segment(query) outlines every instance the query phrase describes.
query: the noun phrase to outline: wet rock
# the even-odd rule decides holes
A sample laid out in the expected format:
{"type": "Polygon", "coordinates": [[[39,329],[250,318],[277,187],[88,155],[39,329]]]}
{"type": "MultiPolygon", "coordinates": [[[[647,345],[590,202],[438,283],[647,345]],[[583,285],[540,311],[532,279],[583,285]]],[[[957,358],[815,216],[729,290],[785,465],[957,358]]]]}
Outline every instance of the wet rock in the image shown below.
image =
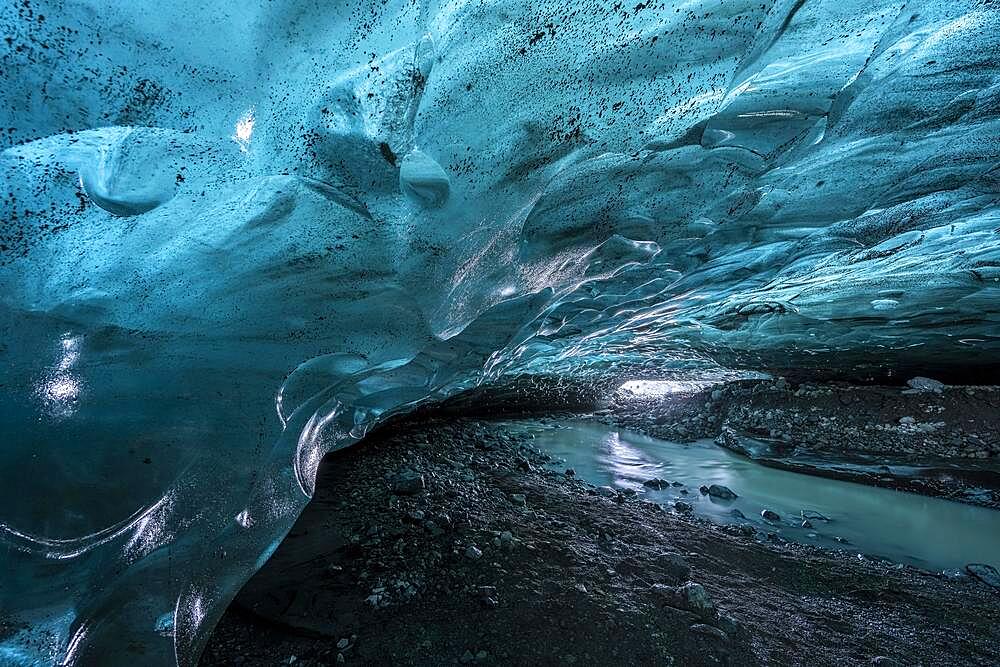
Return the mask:
{"type": "Polygon", "coordinates": [[[425,488],[425,483],[423,475],[413,470],[405,469],[398,472],[391,480],[391,484],[392,492],[397,495],[413,495],[422,492],[425,488]]]}
{"type": "Polygon", "coordinates": [[[712,617],[715,613],[715,606],[704,587],[698,583],[689,581],[677,589],[677,594],[683,608],[693,612],[704,617],[712,617]]]}
{"type": "Polygon", "coordinates": [[[782,520],[779,514],[769,509],[764,509],[761,512],[761,517],[767,521],[776,522],[782,520]]]}
{"type": "Polygon", "coordinates": [[[884,656],[877,656],[872,658],[871,665],[877,665],[880,667],[902,667],[902,664],[895,660],[891,658],[884,656]]]}
{"type": "Polygon", "coordinates": [[[474,545],[470,545],[464,552],[465,557],[471,560],[477,560],[481,558],[483,554],[481,550],[474,545]]]}
{"type": "Polygon", "coordinates": [[[659,478],[654,478],[643,482],[643,486],[649,488],[660,490],[670,487],[670,482],[667,480],[659,478]]]}
{"type": "Polygon", "coordinates": [[[565,476],[569,477],[573,477],[577,474],[576,473],[575,469],[571,468],[567,468],[564,473],[565,476]]]}
{"type": "Polygon", "coordinates": [[[708,487],[708,495],[712,496],[712,497],[724,500],[731,500],[739,497],[732,490],[725,486],[713,484],[708,487]]]}
{"type": "Polygon", "coordinates": [[[705,485],[699,486],[699,490],[702,495],[707,495],[709,492],[709,487],[705,485]]]}
{"type": "Polygon", "coordinates": [[[524,494],[510,494],[510,500],[511,504],[520,507],[524,507],[526,504],[526,498],[524,494]]]}
{"type": "Polygon", "coordinates": [[[730,512],[731,516],[738,519],[745,519],[747,518],[742,511],[737,508],[733,508],[730,512]]]}
{"type": "Polygon", "coordinates": [[[927,392],[936,393],[941,393],[945,387],[944,384],[934,379],[918,376],[907,381],[907,384],[910,388],[909,392],[918,393],[923,393],[927,392]]]}
{"type": "Polygon", "coordinates": [[[705,624],[694,624],[689,627],[691,632],[722,642],[728,641],[728,637],[725,632],[713,626],[705,624]]]}
{"type": "Polygon", "coordinates": [[[689,503],[679,500],[674,502],[674,509],[680,512],[689,512],[693,511],[693,507],[689,503]]]}
{"type": "Polygon", "coordinates": [[[656,564],[674,579],[684,580],[688,578],[690,574],[690,567],[681,555],[676,553],[663,553],[656,558],[656,564]]]}
{"type": "Polygon", "coordinates": [[[997,569],[990,565],[984,564],[968,564],[965,568],[967,572],[981,581],[994,588],[1000,589],[1000,573],[997,569]]]}
{"type": "Polygon", "coordinates": [[[617,493],[612,487],[608,486],[601,486],[596,489],[597,495],[604,497],[612,497],[617,495],[617,493]]]}
{"type": "Polygon", "coordinates": [[[817,520],[829,523],[831,520],[827,517],[819,512],[812,510],[801,510],[800,515],[803,520],[817,520]]]}

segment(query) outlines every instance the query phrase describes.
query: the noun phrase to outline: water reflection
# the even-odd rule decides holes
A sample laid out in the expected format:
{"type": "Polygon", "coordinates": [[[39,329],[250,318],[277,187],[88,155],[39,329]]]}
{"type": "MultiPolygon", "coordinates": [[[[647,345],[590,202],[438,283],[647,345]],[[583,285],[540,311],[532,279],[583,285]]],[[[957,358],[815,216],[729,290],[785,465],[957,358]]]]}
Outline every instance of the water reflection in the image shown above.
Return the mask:
{"type": "Polygon", "coordinates": [[[535,446],[559,459],[558,468],[573,467],[578,477],[594,484],[634,490],[647,499],[669,505],[679,499],[691,504],[696,512],[721,523],[752,523],[763,532],[775,532],[785,539],[866,553],[933,569],[957,568],[976,561],[1000,567],[1000,512],[954,502],[836,480],[820,478],[762,466],[705,440],[686,445],[669,442],[591,422],[569,421],[557,425],[528,422],[513,422],[510,428],[533,433],[535,446]],[[740,496],[733,500],[722,500],[699,493],[699,486],[715,484],[728,487],[740,496]],[[659,490],[642,484],[656,477],[669,483],[659,490]],[[767,508],[782,517],[777,521],[765,521],[760,515],[767,508]],[[813,518],[803,527],[803,515],[813,518]],[[830,521],[814,517],[816,512],[830,521]],[[746,517],[734,516],[734,509],[746,517]]]}

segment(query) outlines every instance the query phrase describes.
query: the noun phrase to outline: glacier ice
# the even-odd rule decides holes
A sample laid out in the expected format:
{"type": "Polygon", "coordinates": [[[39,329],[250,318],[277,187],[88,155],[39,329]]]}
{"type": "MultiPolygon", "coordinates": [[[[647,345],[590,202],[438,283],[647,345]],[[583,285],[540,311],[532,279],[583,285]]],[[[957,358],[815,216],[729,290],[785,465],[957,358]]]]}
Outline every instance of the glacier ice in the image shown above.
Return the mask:
{"type": "Polygon", "coordinates": [[[1000,369],[1000,7],[992,0],[691,0],[672,2],[431,0],[117,3],[106,0],[25,0],[0,6],[0,78],[0,322],[3,374],[0,383],[0,662],[14,664],[194,664],[208,632],[243,581],[265,560],[310,497],[315,469],[324,452],[351,444],[389,416],[505,376],[650,377],[676,369],[742,368],[861,378],[914,369],[941,376],[987,374],[1000,369]]]}

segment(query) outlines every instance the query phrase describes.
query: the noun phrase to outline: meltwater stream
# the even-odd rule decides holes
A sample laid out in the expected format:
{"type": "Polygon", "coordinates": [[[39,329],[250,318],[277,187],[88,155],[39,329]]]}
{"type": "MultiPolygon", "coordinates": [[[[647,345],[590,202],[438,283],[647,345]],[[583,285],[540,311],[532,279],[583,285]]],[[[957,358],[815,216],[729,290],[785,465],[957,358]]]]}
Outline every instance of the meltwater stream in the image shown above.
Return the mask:
{"type": "Polygon", "coordinates": [[[1000,511],[848,482],[811,476],[765,467],[705,440],[687,444],[677,444],[598,423],[581,421],[512,423],[512,429],[532,433],[535,446],[558,461],[559,468],[573,468],[579,478],[594,484],[634,490],[647,500],[668,504],[680,499],[692,505],[695,512],[721,523],[750,523],[789,540],[851,550],[935,570],[960,568],[969,563],[985,563],[1000,568],[1000,511]],[[730,502],[699,493],[699,486],[721,484],[739,495],[730,502]],[[654,477],[681,484],[657,490],[642,485],[654,477]],[[802,514],[821,515],[829,520],[810,518],[811,528],[802,528],[802,514]],[[760,514],[765,508],[777,513],[781,520],[768,522],[760,514]],[[733,515],[738,509],[746,518],[733,515]]]}

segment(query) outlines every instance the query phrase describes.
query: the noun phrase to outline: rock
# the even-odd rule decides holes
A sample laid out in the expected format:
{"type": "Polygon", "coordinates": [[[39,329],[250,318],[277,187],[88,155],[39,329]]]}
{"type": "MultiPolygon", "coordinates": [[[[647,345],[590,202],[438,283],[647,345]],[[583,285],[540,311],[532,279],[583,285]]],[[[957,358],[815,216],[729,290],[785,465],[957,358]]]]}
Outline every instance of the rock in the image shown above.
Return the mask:
{"type": "Polygon", "coordinates": [[[728,641],[728,636],[722,630],[706,624],[694,624],[689,627],[691,632],[705,636],[709,638],[724,642],[728,641]]]}
{"type": "Polygon", "coordinates": [[[720,614],[717,620],[716,625],[730,636],[738,632],[740,626],[738,621],[731,616],[720,614]]]}
{"type": "Polygon", "coordinates": [[[702,495],[707,495],[709,492],[709,487],[704,485],[703,485],[699,487],[699,490],[702,495]]]}
{"type": "Polygon", "coordinates": [[[413,495],[422,492],[425,488],[425,483],[423,475],[412,470],[405,469],[398,472],[391,480],[391,484],[392,492],[397,495],[413,495]]]}
{"type": "Polygon", "coordinates": [[[336,663],[339,664],[345,664],[346,662],[345,655],[344,657],[343,653],[338,653],[336,659],[336,663]]]}
{"type": "Polygon", "coordinates": [[[566,477],[573,477],[577,474],[576,473],[575,469],[571,468],[567,468],[564,473],[566,477]]]}
{"type": "Polygon", "coordinates": [[[914,393],[927,393],[925,392],[941,393],[945,387],[943,383],[929,378],[917,376],[907,381],[907,385],[910,387],[910,391],[914,393]]]}
{"type": "Polygon", "coordinates": [[[596,489],[597,495],[604,497],[612,497],[617,495],[617,493],[612,487],[608,486],[601,486],[596,489]]]}
{"type": "Polygon", "coordinates": [[[773,511],[768,509],[763,509],[761,513],[762,518],[768,521],[772,522],[776,522],[781,520],[780,515],[773,511]]]}
{"type": "Polygon", "coordinates": [[[483,554],[481,550],[474,545],[470,545],[464,552],[465,557],[471,560],[477,560],[481,558],[483,554]]]}
{"type": "Polygon", "coordinates": [[[656,564],[660,567],[676,580],[686,580],[690,575],[690,567],[681,555],[676,553],[663,553],[656,557],[656,564]]]}
{"type": "Polygon", "coordinates": [[[871,665],[877,665],[881,667],[902,667],[901,663],[891,658],[884,656],[877,656],[872,658],[871,665]]]}
{"type": "Polygon", "coordinates": [[[723,393],[721,389],[714,389],[711,393],[711,399],[713,402],[717,402],[722,399],[723,393]]]}
{"type": "Polygon", "coordinates": [[[654,478],[643,482],[643,486],[646,487],[658,490],[661,490],[670,486],[670,481],[659,478],[654,478]]]}
{"type": "Polygon", "coordinates": [[[477,662],[485,661],[488,656],[488,652],[484,650],[481,650],[476,653],[475,658],[477,662]]]}
{"type": "Polygon", "coordinates": [[[693,507],[689,503],[679,500],[674,503],[674,507],[676,511],[683,512],[689,512],[693,511],[693,507]]]}
{"type": "Polygon", "coordinates": [[[985,564],[969,564],[964,568],[967,572],[981,581],[994,588],[1000,589],[1000,573],[993,566],[985,564]]]}
{"type": "Polygon", "coordinates": [[[715,613],[715,606],[704,587],[698,583],[689,581],[677,589],[677,594],[684,608],[697,614],[704,617],[712,617],[715,613]]]}
{"type": "Polygon", "coordinates": [[[745,519],[747,518],[742,511],[737,508],[733,508],[730,512],[731,516],[738,519],[745,519]]]}
{"type": "Polygon", "coordinates": [[[824,515],[816,511],[812,510],[804,510],[804,509],[800,511],[800,515],[803,520],[817,520],[829,523],[831,520],[824,515]]]}
{"type": "Polygon", "coordinates": [[[350,644],[350,640],[346,638],[341,638],[337,643],[337,649],[341,651],[347,648],[350,644]]]}
{"type": "Polygon", "coordinates": [[[520,507],[524,507],[526,504],[526,498],[524,494],[512,494],[510,497],[510,502],[514,505],[520,507]]]}
{"type": "Polygon", "coordinates": [[[475,657],[470,650],[466,650],[460,658],[459,661],[462,664],[468,664],[474,661],[475,657]]]}
{"type": "Polygon", "coordinates": [[[916,423],[915,417],[909,416],[904,416],[899,419],[899,424],[904,425],[912,425],[916,423]]]}
{"type": "Polygon", "coordinates": [[[807,519],[803,519],[800,527],[807,529],[811,529],[815,526],[807,519]]]}
{"type": "Polygon", "coordinates": [[[737,494],[725,486],[713,484],[708,487],[708,495],[717,498],[725,500],[731,500],[737,498],[737,494]]]}

